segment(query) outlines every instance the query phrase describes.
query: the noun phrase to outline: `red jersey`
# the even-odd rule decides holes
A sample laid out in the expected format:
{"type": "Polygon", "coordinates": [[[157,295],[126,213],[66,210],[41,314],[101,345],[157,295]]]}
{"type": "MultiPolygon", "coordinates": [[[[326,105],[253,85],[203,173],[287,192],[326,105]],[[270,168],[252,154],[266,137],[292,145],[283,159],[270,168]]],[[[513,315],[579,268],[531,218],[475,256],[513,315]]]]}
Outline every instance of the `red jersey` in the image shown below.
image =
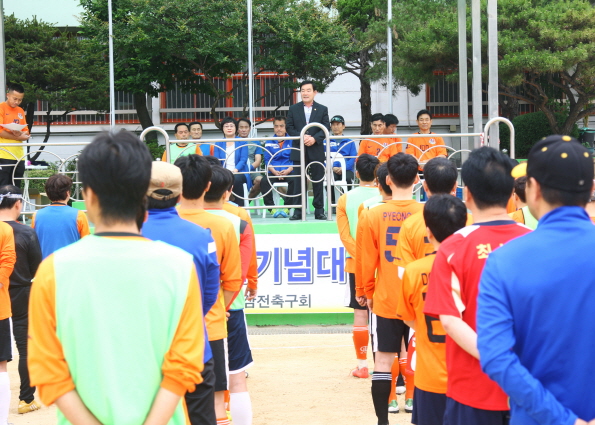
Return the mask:
{"type": "MultiPolygon", "coordinates": [[[[429,280],[428,290],[424,309],[424,313],[431,316],[450,315],[462,318],[472,329],[476,331],[476,317],[477,299],[480,277],[489,254],[495,249],[512,239],[530,232],[528,228],[515,222],[507,221],[495,221],[467,226],[445,240],[438,250],[429,280]]],[[[509,410],[507,396],[501,388],[482,371],[479,361],[465,351],[447,335],[446,344],[446,354],[448,377],[447,396],[465,405],[484,410],[509,410]]]]}

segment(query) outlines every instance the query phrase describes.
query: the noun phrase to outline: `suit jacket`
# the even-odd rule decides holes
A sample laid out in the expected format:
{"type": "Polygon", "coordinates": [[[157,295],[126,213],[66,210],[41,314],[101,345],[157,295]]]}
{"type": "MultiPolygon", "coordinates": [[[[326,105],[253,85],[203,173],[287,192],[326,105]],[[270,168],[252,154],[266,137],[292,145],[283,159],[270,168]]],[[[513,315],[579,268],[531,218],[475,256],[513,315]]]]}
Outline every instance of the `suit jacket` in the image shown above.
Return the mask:
{"type": "MultiPolygon", "coordinates": [[[[305,149],[306,164],[315,161],[325,162],[326,157],[324,143],[325,135],[321,128],[311,128],[305,133],[314,137],[316,141],[314,145],[310,146],[306,146],[301,143],[299,147],[305,149]]],[[[304,109],[304,103],[300,102],[290,107],[286,123],[287,133],[291,136],[299,136],[302,130],[307,124],[304,109]]],[[[327,107],[316,102],[313,102],[312,112],[310,118],[310,123],[316,122],[322,124],[330,131],[330,125],[327,107]]],[[[300,155],[298,151],[292,149],[290,159],[295,163],[299,163],[300,159],[300,155]]],[[[299,141],[294,141],[293,146],[297,147],[299,141]]]]}

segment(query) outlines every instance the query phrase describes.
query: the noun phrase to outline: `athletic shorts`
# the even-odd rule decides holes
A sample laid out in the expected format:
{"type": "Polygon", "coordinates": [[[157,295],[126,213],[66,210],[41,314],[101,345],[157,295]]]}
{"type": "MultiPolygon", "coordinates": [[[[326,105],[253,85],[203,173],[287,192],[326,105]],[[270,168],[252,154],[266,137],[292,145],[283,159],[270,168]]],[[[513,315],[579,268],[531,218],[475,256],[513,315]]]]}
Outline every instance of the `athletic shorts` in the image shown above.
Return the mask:
{"type": "Polygon", "coordinates": [[[203,382],[196,386],[195,391],[191,393],[187,392],[185,396],[185,400],[189,418],[192,425],[213,425],[217,423],[214,407],[214,389],[215,383],[214,360],[212,358],[204,364],[204,369],[202,373],[203,382]]]}
{"type": "Polygon", "coordinates": [[[411,422],[417,425],[441,425],[443,424],[446,401],[446,395],[442,394],[425,391],[415,387],[414,391],[413,406],[413,412],[411,422]]]}
{"type": "Polygon", "coordinates": [[[209,341],[213,355],[215,378],[215,385],[214,390],[215,392],[228,390],[228,377],[229,373],[228,364],[228,347],[227,338],[211,341],[209,341]]]}
{"type": "Polygon", "coordinates": [[[447,396],[443,425],[508,425],[510,420],[510,411],[495,411],[479,409],[468,406],[458,402],[447,396]]]}
{"type": "Polygon", "coordinates": [[[0,320],[0,362],[12,360],[12,354],[11,343],[12,345],[11,337],[10,318],[5,318],[7,319],[0,320]]]}
{"type": "Polygon", "coordinates": [[[351,273],[348,273],[348,284],[345,288],[345,292],[344,305],[350,308],[360,310],[367,310],[367,306],[362,306],[357,302],[355,298],[356,294],[355,287],[355,274],[351,273]]]}
{"type": "Polygon", "coordinates": [[[229,310],[230,316],[227,321],[228,335],[229,361],[229,374],[236,374],[242,372],[248,368],[253,364],[253,360],[248,339],[246,319],[244,310],[229,310]]]}
{"type": "Polygon", "coordinates": [[[384,318],[377,315],[373,314],[371,315],[370,330],[373,352],[401,353],[401,342],[404,336],[405,336],[406,326],[402,320],[384,318]]]}

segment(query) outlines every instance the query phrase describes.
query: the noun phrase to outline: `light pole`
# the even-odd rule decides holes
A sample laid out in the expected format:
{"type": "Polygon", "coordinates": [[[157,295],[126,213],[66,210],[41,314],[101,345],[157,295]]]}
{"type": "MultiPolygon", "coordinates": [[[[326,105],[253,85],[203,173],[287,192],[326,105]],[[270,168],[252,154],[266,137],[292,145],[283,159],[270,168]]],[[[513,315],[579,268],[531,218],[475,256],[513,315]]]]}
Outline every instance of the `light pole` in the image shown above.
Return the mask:
{"type": "Polygon", "coordinates": [[[1,37],[0,44],[0,100],[1,102],[5,101],[6,85],[6,73],[5,50],[5,42],[4,25],[3,2],[4,1],[0,0],[0,35],[1,37]]]}
{"type": "MultiPolygon", "coordinates": [[[[499,116],[498,105],[498,44],[497,21],[497,0],[488,0],[487,6],[488,20],[488,59],[489,63],[488,90],[488,116],[490,120],[499,116]]],[[[490,146],[499,150],[499,125],[494,125],[490,130],[490,146]]]]}
{"type": "Polygon", "coordinates": [[[113,130],[115,127],[115,98],[114,75],[114,59],[113,36],[112,6],[112,0],[108,0],[108,34],[109,56],[109,73],[110,95],[110,128],[113,130]]]}
{"type": "Polygon", "coordinates": [[[392,51],[392,35],[390,25],[392,18],[392,0],[388,0],[388,12],[387,16],[388,20],[387,29],[387,85],[389,113],[393,115],[392,87],[393,89],[392,64],[393,60],[392,51]]]}
{"type": "MultiPolygon", "coordinates": [[[[461,133],[467,133],[469,124],[468,115],[468,93],[467,58],[467,46],[466,23],[466,0],[458,0],[458,30],[459,52],[459,109],[461,133]]],[[[469,150],[469,141],[467,137],[461,137],[461,150],[469,150]]],[[[466,155],[464,155],[464,159],[466,159],[466,155]]]]}
{"type": "Polygon", "coordinates": [[[251,127],[250,136],[253,137],[255,136],[254,131],[254,117],[255,117],[253,108],[254,106],[254,86],[253,82],[254,76],[253,51],[252,40],[252,23],[253,19],[252,14],[252,0],[247,0],[247,9],[248,31],[248,96],[249,100],[248,104],[249,110],[249,119],[251,123],[251,127]]]}
{"type": "MultiPolygon", "coordinates": [[[[481,133],[483,129],[482,124],[482,92],[481,69],[481,29],[480,6],[480,0],[472,0],[472,36],[473,58],[472,100],[473,104],[472,108],[473,113],[474,133],[481,133]]],[[[479,147],[480,141],[476,138],[474,144],[476,148],[479,147]]]]}

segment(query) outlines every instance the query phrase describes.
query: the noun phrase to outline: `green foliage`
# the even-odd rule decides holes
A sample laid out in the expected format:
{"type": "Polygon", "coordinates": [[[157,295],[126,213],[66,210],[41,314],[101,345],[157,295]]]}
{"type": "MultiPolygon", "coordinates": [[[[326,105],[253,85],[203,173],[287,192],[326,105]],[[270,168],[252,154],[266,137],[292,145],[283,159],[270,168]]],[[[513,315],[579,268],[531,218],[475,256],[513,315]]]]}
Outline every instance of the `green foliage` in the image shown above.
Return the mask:
{"type": "MultiPolygon", "coordinates": [[[[499,56],[499,89],[501,94],[532,104],[544,113],[550,126],[557,133],[569,133],[578,119],[595,112],[595,106],[589,103],[595,98],[595,6],[587,0],[500,0],[498,4],[499,56]],[[556,118],[563,100],[567,111],[566,118],[561,124],[556,118]]],[[[414,91],[426,83],[431,84],[434,80],[434,71],[454,72],[450,78],[457,78],[458,56],[457,13],[456,2],[450,0],[433,2],[418,0],[404,0],[397,3],[399,14],[408,18],[394,21],[399,33],[395,69],[398,82],[414,91]]],[[[482,13],[482,77],[487,80],[487,14],[482,13]]],[[[471,21],[467,18],[467,57],[472,58],[471,31],[471,21]]],[[[481,9],[486,11],[486,0],[482,0],[481,9]]],[[[470,16],[469,5],[466,16],[470,16]]]]}
{"type": "Polygon", "coordinates": [[[149,150],[152,158],[155,159],[161,159],[164,151],[165,151],[165,146],[163,145],[159,145],[157,141],[150,141],[146,143],[149,150]]]}
{"type": "Polygon", "coordinates": [[[5,37],[7,81],[22,84],[25,88],[25,102],[48,101],[50,110],[62,110],[70,112],[76,109],[86,109],[105,110],[109,108],[107,69],[101,53],[94,50],[93,46],[88,40],[80,40],[72,33],[60,31],[52,25],[36,19],[19,20],[12,15],[5,17],[5,37]]]}
{"type": "MultiPolygon", "coordinates": [[[[556,133],[552,129],[544,113],[542,112],[537,112],[517,116],[512,122],[515,129],[515,158],[527,158],[529,151],[535,143],[543,138],[556,133]]],[[[510,132],[508,127],[504,124],[500,124],[500,148],[510,150],[510,132]]],[[[563,113],[556,113],[555,116],[560,125],[566,121],[567,115],[563,113]]],[[[569,135],[576,138],[580,135],[576,123],[569,135]]]]}

